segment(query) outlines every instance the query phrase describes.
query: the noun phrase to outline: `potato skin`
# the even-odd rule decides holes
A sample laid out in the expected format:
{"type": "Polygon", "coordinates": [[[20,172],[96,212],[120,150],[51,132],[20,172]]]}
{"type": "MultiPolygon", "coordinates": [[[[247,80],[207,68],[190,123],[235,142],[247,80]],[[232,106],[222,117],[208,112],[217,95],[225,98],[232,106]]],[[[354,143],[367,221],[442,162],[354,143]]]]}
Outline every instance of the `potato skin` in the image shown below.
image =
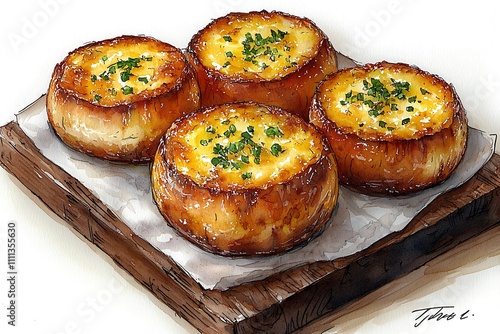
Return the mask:
{"type": "Polygon", "coordinates": [[[308,121],[308,109],[318,83],[329,73],[337,70],[337,60],[335,51],[327,36],[310,20],[275,11],[271,12],[261,11],[262,12],[239,13],[231,13],[224,17],[215,20],[192,37],[187,49],[188,60],[194,65],[201,91],[201,107],[238,101],[252,101],[280,107],[299,115],[304,119],[308,121]],[[226,75],[212,68],[205,67],[200,60],[200,44],[199,40],[204,32],[213,25],[224,24],[237,20],[248,15],[262,15],[268,17],[277,17],[282,16],[289,17],[295,20],[303,20],[316,29],[322,37],[317,49],[317,53],[303,65],[282,78],[267,80],[256,77],[252,79],[244,78],[238,75],[226,75]]]}
{"type": "Polygon", "coordinates": [[[338,196],[338,184],[336,163],[326,138],[322,137],[323,152],[318,160],[284,182],[274,183],[270,182],[261,187],[216,187],[199,184],[180,172],[173,162],[176,146],[171,143],[169,136],[175,137],[176,122],[162,139],[152,166],[152,191],[155,202],[166,221],[188,240],[197,246],[209,252],[224,256],[263,256],[281,253],[303,244],[322,232],[336,205],[338,196]]]}
{"type": "Polygon", "coordinates": [[[82,46],[71,53],[83,52],[87,48],[96,44],[103,45],[112,44],[120,42],[125,45],[151,42],[163,44],[164,48],[178,53],[175,66],[182,66],[181,74],[173,85],[163,85],[157,89],[136,94],[130,101],[117,101],[112,105],[105,106],[94,103],[82,97],[80,93],[60,82],[66,71],[68,57],[55,66],[46,96],[46,108],[50,124],[62,141],[72,148],[89,155],[113,161],[132,163],[144,163],[152,160],[161,136],[171,124],[178,117],[199,107],[199,88],[192,67],[186,60],[182,51],[166,43],[161,42],[148,37],[122,36],[112,39],[102,41],[82,46]]]}
{"type": "MultiPolygon", "coordinates": [[[[434,83],[440,85],[451,93],[453,98],[453,117],[450,125],[433,134],[427,134],[417,139],[387,139],[371,140],[363,139],[355,134],[342,131],[335,123],[327,117],[323,108],[316,95],[310,110],[310,121],[321,129],[328,138],[337,160],[340,183],[355,191],[370,195],[386,196],[410,194],[433,186],[447,179],[460,162],[467,146],[467,139],[468,131],[466,114],[461,102],[452,85],[448,84],[438,77],[427,73],[431,76],[434,83]]],[[[405,64],[397,64],[404,66],[410,66],[405,64]]]]}

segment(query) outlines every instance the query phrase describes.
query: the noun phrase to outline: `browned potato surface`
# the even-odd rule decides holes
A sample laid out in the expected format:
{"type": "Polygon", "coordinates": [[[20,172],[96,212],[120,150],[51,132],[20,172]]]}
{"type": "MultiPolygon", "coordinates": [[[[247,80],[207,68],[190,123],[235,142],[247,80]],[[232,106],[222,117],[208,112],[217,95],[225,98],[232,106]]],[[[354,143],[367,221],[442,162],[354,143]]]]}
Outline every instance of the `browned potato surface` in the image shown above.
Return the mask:
{"type": "Polygon", "coordinates": [[[446,179],[460,162],[465,150],[467,141],[467,122],[464,109],[453,87],[437,76],[406,64],[396,63],[380,62],[337,72],[328,76],[318,87],[310,112],[311,122],[321,128],[330,141],[338,163],[339,179],[342,184],[365,194],[382,195],[407,194],[432,186],[446,179]]]}
{"type": "Polygon", "coordinates": [[[136,163],[150,161],[153,157],[161,136],[176,118],[199,107],[199,90],[193,70],[181,50],[161,41],[148,37],[123,36],[96,42],[81,47],[71,52],[55,67],[46,97],[46,107],[50,123],[59,137],[67,144],[75,149],[90,155],[110,160],[136,163]]]}
{"type": "Polygon", "coordinates": [[[338,196],[338,184],[336,164],[327,140],[320,131],[297,116],[276,107],[247,102],[226,104],[209,107],[187,115],[174,122],[161,141],[152,166],[152,191],[156,204],[168,223],[191,242],[203,249],[221,255],[252,256],[275,254],[291,249],[306,242],[322,231],[333,212],[338,196]]]}
{"type": "Polygon", "coordinates": [[[335,51],[326,35],[310,20],[279,12],[262,12],[232,13],[213,21],[193,37],[188,46],[188,57],[196,70],[201,91],[202,106],[206,106],[237,101],[253,101],[280,107],[300,115],[303,119],[308,119],[308,108],[317,85],[327,74],[337,70],[335,51]]]}

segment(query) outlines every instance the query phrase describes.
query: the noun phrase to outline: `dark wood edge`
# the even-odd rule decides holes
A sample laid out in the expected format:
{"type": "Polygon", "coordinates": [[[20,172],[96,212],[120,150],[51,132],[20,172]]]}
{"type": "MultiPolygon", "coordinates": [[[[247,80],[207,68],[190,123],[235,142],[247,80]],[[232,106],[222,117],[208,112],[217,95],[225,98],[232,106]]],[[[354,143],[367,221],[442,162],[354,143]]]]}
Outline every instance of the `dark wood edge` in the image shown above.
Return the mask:
{"type": "Polygon", "coordinates": [[[227,326],[209,311],[200,301],[203,289],[170,259],[135,234],[108,208],[76,179],[54,164],[41,154],[30,138],[26,136],[17,123],[11,122],[0,129],[0,165],[14,176],[47,206],[52,211],[85,238],[104,252],[118,265],[149,290],[161,301],[173,309],[182,317],[186,319],[202,332],[209,332],[214,330],[218,332],[227,331],[227,326]],[[192,310],[199,310],[196,314],[192,310]]]}
{"type": "Polygon", "coordinates": [[[103,251],[116,263],[150,291],[153,295],[172,309],[203,333],[286,333],[295,331],[318,319],[344,307],[350,302],[361,297],[396,278],[410,272],[465,240],[500,224],[500,156],[494,155],[475,177],[462,186],[439,197],[424,210],[403,230],[385,237],[364,251],[333,261],[312,263],[278,273],[264,280],[248,283],[223,291],[205,290],[169,258],[132,232],[117,216],[77,180],[44,157],[15,121],[0,128],[0,164],[70,226],[103,251]]]}

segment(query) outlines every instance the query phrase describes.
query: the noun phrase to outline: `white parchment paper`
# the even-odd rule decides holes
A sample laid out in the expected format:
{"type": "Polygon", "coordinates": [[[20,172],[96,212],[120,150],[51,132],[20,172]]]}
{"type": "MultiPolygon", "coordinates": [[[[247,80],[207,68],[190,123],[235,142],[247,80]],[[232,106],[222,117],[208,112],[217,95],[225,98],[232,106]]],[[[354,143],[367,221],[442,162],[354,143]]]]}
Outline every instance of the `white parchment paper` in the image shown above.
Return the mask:
{"type": "Polygon", "coordinates": [[[197,248],[177,234],[174,229],[167,225],[154,204],[151,193],[149,169],[148,165],[134,166],[122,164],[116,164],[86,156],[67,147],[54,134],[49,127],[43,97],[18,115],[17,120],[22,129],[35,143],[43,155],[81,182],[139,236],[171,258],[205,289],[225,289],[249,281],[262,279],[276,272],[304,264],[322,260],[330,260],[354,254],[366,248],[391,233],[399,231],[407,225],[415,215],[440,194],[460,185],[469,179],[487,162],[494,152],[495,138],[475,129],[470,129],[468,146],[462,162],[448,180],[437,186],[407,197],[386,198],[365,196],[341,187],[337,208],[328,226],[323,233],[305,246],[282,255],[262,258],[228,258],[211,254],[197,248]]]}

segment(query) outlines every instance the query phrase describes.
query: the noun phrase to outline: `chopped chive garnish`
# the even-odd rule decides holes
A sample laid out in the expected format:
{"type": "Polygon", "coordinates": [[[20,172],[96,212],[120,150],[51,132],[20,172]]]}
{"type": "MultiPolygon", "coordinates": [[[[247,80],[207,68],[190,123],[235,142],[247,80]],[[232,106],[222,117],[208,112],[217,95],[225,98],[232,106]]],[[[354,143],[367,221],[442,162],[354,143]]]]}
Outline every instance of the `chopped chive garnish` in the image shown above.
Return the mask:
{"type": "Polygon", "coordinates": [[[272,126],[268,127],[264,130],[267,137],[273,137],[271,138],[277,137],[281,137],[283,136],[283,132],[280,130],[278,126],[272,126]]]}
{"type": "Polygon", "coordinates": [[[246,172],[241,175],[241,176],[243,180],[250,179],[252,176],[252,172],[246,172]]]}
{"type": "MultiPolygon", "coordinates": [[[[263,37],[261,33],[255,33],[253,36],[249,31],[245,35],[245,39],[241,42],[243,46],[242,55],[244,60],[258,66],[264,71],[269,66],[267,62],[259,62],[257,58],[264,56],[269,60],[273,62],[279,57],[283,56],[275,45],[284,39],[288,32],[284,32],[278,29],[278,30],[271,29],[271,35],[267,37],[263,37]]],[[[287,60],[289,64],[287,64],[286,68],[297,66],[297,63],[293,61],[288,56],[287,60]]],[[[283,51],[286,52],[290,51],[290,45],[283,45],[283,51]]]]}
{"type": "Polygon", "coordinates": [[[283,148],[278,143],[274,143],[271,147],[271,149],[270,149],[273,156],[277,157],[279,154],[283,152],[283,148]]]}
{"type": "Polygon", "coordinates": [[[249,156],[246,155],[242,155],[240,158],[241,161],[247,164],[249,164],[250,163],[249,156]]]}
{"type": "MultiPolygon", "coordinates": [[[[133,76],[132,69],[141,67],[140,62],[143,61],[152,61],[153,56],[142,56],[138,58],[129,58],[125,60],[120,59],[116,62],[112,64],[108,65],[106,70],[98,75],[94,74],[90,75],[91,82],[94,83],[99,79],[105,80],[106,81],[110,80],[110,76],[117,73],[119,70],[120,79],[122,82],[126,82],[133,76]]],[[[121,90],[123,94],[133,94],[133,89],[129,86],[124,86],[121,90]]],[[[150,81],[148,78],[144,76],[138,78],[138,81],[142,82],[146,84],[150,81]]],[[[110,59],[105,55],[100,58],[104,63],[110,59]]]]}
{"type": "Polygon", "coordinates": [[[123,86],[121,89],[122,93],[125,95],[133,94],[133,88],[129,86],[123,86]]]}
{"type": "MultiPolygon", "coordinates": [[[[217,138],[227,138],[222,142],[216,143],[211,147],[213,156],[210,161],[213,166],[225,169],[240,170],[243,166],[251,163],[260,164],[263,152],[276,157],[285,150],[279,143],[273,143],[270,148],[265,148],[263,142],[259,143],[254,141],[255,130],[254,126],[248,125],[245,131],[239,132],[236,125],[231,123],[231,119],[221,120],[220,123],[228,127],[217,134],[217,129],[210,125],[205,128],[205,132],[209,134],[209,137],[200,140],[200,146],[209,146],[212,141],[217,138]]],[[[268,137],[272,138],[284,136],[284,133],[280,130],[278,126],[268,126],[264,125],[264,134],[268,137]]],[[[251,173],[245,176],[247,178],[251,177],[251,173]]]]}
{"type": "MultiPolygon", "coordinates": [[[[344,97],[339,100],[339,104],[348,108],[352,104],[359,102],[368,107],[366,109],[369,116],[375,118],[379,117],[389,111],[399,111],[398,100],[407,100],[409,104],[418,103],[422,102],[416,95],[408,96],[411,88],[411,83],[407,81],[391,78],[389,83],[384,83],[377,78],[367,78],[362,81],[362,86],[361,91],[356,91],[350,90],[345,93],[344,97]]],[[[386,122],[382,120],[378,120],[378,127],[392,131],[397,128],[388,126],[386,122]]],[[[414,112],[415,108],[411,104],[404,107],[407,112],[414,112]]],[[[422,87],[419,88],[421,95],[432,94],[422,87]]],[[[410,122],[410,118],[404,118],[401,122],[403,126],[410,122]]],[[[342,111],[349,114],[350,110],[342,107],[342,111]]],[[[363,127],[365,123],[358,123],[358,127],[363,127]]]]}

